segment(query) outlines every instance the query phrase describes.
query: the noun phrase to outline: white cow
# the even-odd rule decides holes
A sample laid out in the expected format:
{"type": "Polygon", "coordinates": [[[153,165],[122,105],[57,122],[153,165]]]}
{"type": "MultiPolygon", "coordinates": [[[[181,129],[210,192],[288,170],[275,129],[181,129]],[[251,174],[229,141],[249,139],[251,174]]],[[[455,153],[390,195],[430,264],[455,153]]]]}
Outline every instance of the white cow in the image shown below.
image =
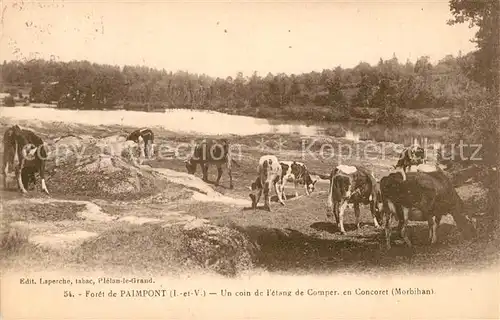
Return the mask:
{"type": "Polygon", "coordinates": [[[257,170],[258,172],[258,177],[252,184],[250,188],[252,192],[249,195],[252,201],[252,208],[255,209],[260,199],[262,192],[264,192],[264,208],[270,212],[269,197],[270,190],[274,187],[280,203],[285,206],[282,196],[282,168],[276,156],[272,155],[265,155],[260,158],[257,170]]]}

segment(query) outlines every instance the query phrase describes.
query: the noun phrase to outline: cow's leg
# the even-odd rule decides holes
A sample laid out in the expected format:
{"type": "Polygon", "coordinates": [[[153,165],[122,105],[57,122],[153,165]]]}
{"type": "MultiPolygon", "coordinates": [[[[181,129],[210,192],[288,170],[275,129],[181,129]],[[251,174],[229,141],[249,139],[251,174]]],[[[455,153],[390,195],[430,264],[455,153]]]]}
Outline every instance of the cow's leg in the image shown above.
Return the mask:
{"type": "Polygon", "coordinates": [[[378,223],[377,214],[377,204],[376,200],[372,199],[372,201],[370,201],[370,210],[372,214],[373,219],[375,227],[378,228],[380,228],[380,224],[378,223]]]}
{"type": "Polygon", "coordinates": [[[285,190],[285,186],[287,182],[288,177],[286,176],[284,176],[281,183],[281,190],[282,198],[285,200],[287,200],[287,198],[285,190]]]}
{"type": "Polygon", "coordinates": [[[389,250],[391,249],[391,224],[392,212],[391,212],[388,210],[384,209],[384,213],[385,225],[385,235],[386,245],[386,249],[389,250]]]}
{"type": "Polygon", "coordinates": [[[145,158],[149,158],[148,153],[149,155],[148,148],[148,141],[149,139],[145,136],[144,138],[143,136],[143,141],[144,145],[143,146],[143,150],[145,158]]]}
{"type": "Polygon", "coordinates": [[[433,234],[434,218],[433,216],[430,216],[427,218],[428,222],[428,240],[430,244],[432,241],[433,234]]]}
{"type": "Polygon", "coordinates": [[[153,141],[150,136],[147,140],[145,147],[147,148],[147,150],[146,157],[151,160],[152,156],[153,141]]]}
{"type": "Polygon", "coordinates": [[[434,233],[435,237],[435,244],[438,240],[438,230],[442,216],[443,215],[437,215],[435,218],[435,229],[434,233]]]}
{"type": "Polygon", "coordinates": [[[229,188],[232,189],[234,188],[232,174],[232,167],[231,163],[232,161],[233,160],[229,159],[226,165],[229,179],[229,188]]]}
{"type": "Polygon", "coordinates": [[[304,185],[305,193],[306,195],[310,195],[309,189],[307,184],[304,179],[304,185]]]}
{"type": "Polygon", "coordinates": [[[249,195],[251,199],[251,206],[254,211],[256,208],[256,198],[255,194],[251,194],[249,195]]]}
{"type": "Polygon", "coordinates": [[[264,199],[264,209],[268,211],[270,211],[270,187],[269,184],[271,183],[266,181],[263,187],[264,199]]]}
{"type": "Polygon", "coordinates": [[[333,215],[335,222],[338,227],[339,223],[339,203],[335,201],[336,202],[333,202],[331,209],[331,213],[327,213],[327,217],[329,218],[333,215]]]}
{"type": "Polygon", "coordinates": [[[282,184],[279,180],[275,182],[275,188],[276,192],[279,202],[283,205],[285,205],[285,203],[282,196],[283,195],[282,190],[281,184],[282,184]]]}
{"type": "Polygon", "coordinates": [[[401,235],[401,231],[403,227],[404,221],[403,211],[401,206],[400,205],[396,205],[395,207],[394,205],[394,211],[398,220],[398,230],[400,237],[401,235]]]}
{"type": "Polygon", "coordinates": [[[358,229],[360,229],[360,207],[358,202],[355,202],[354,205],[355,221],[357,230],[358,229]]]}
{"type": "Polygon", "coordinates": [[[202,180],[204,181],[208,181],[208,164],[203,163],[199,165],[202,167],[202,180]]]}
{"type": "Polygon", "coordinates": [[[250,192],[250,197],[252,201],[252,209],[256,210],[257,205],[260,199],[262,191],[262,188],[257,188],[257,190],[253,190],[251,194],[250,192]]]}
{"type": "Polygon", "coordinates": [[[327,219],[331,219],[333,215],[334,216],[335,216],[335,212],[336,204],[337,203],[333,202],[332,201],[331,206],[329,204],[327,207],[326,215],[327,219]]]}
{"type": "Polygon", "coordinates": [[[295,198],[299,197],[298,196],[298,192],[297,188],[298,186],[298,182],[294,177],[294,188],[295,198]]]}
{"type": "Polygon", "coordinates": [[[4,175],[3,176],[3,188],[6,189],[7,187],[7,178],[9,167],[9,162],[4,160],[6,159],[4,157],[3,169],[3,171],[2,169],[4,175]]]}
{"type": "Polygon", "coordinates": [[[32,180],[32,173],[25,169],[21,171],[21,178],[23,186],[28,190],[30,190],[29,185],[30,187],[30,183],[32,180]]]}
{"type": "Polygon", "coordinates": [[[263,190],[262,188],[259,188],[255,197],[255,206],[253,207],[255,210],[260,200],[263,190]]]}
{"type": "Polygon", "coordinates": [[[402,210],[402,224],[400,221],[401,227],[401,236],[410,249],[412,246],[412,245],[407,233],[408,233],[407,230],[409,218],[409,208],[402,207],[400,210],[402,210]]]}
{"type": "Polygon", "coordinates": [[[348,204],[347,201],[345,201],[340,205],[339,212],[339,222],[338,222],[341,233],[344,234],[346,233],[344,227],[343,220],[345,209],[346,209],[348,204]]]}
{"type": "Polygon", "coordinates": [[[24,187],[22,180],[22,170],[24,166],[25,160],[21,157],[18,165],[16,168],[16,178],[18,186],[18,187],[22,193],[27,193],[26,189],[24,187]]]}
{"type": "Polygon", "coordinates": [[[429,231],[429,243],[432,244],[432,245],[437,243],[437,230],[439,225],[440,219],[441,221],[441,216],[438,216],[440,217],[430,215],[428,219],[429,231]]]}
{"type": "Polygon", "coordinates": [[[45,161],[41,161],[39,171],[41,182],[41,187],[42,191],[46,193],[48,196],[49,192],[46,185],[45,180],[45,161]]]}
{"type": "Polygon", "coordinates": [[[221,164],[217,163],[216,165],[217,171],[217,178],[215,182],[215,185],[218,186],[222,175],[222,171],[223,172],[221,164]]]}

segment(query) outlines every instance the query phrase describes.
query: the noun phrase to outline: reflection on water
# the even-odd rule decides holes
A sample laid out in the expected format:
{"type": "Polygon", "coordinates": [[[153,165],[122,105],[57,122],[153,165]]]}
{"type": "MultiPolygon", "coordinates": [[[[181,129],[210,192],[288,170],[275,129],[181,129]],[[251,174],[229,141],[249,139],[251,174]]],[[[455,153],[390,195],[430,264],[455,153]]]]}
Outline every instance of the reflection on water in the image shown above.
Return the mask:
{"type": "Polygon", "coordinates": [[[245,116],[230,115],[212,111],[204,111],[181,109],[168,109],[163,113],[116,110],[67,110],[52,108],[36,107],[18,107],[12,108],[0,107],[1,116],[19,120],[57,121],[91,125],[120,125],[136,127],[152,127],[159,126],[165,129],[177,132],[207,134],[211,135],[224,134],[247,135],[268,133],[283,134],[295,134],[307,136],[315,136],[326,135],[345,138],[354,141],[364,140],[385,141],[392,141],[398,143],[411,144],[415,138],[422,145],[425,138],[429,138],[428,144],[438,142],[439,133],[432,137],[420,133],[418,129],[407,128],[403,130],[399,129],[391,129],[378,125],[367,125],[356,123],[320,123],[310,124],[299,121],[282,121],[261,119],[245,116]]]}

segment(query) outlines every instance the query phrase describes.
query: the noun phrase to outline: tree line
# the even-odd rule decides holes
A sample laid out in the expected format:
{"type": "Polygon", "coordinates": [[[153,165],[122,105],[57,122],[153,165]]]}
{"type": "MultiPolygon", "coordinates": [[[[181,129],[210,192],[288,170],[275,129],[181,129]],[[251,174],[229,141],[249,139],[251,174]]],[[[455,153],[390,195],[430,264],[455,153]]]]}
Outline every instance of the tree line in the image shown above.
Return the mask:
{"type": "Polygon", "coordinates": [[[73,109],[103,109],[123,106],[127,109],[149,111],[160,108],[179,108],[204,109],[269,118],[296,118],[312,120],[346,120],[353,117],[374,119],[379,122],[396,124],[404,122],[403,109],[419,109],[423,108],[452,109],[480,88],[466,76],[473,63],[473,57],[469,55],[455,57],[449,54],[433,66],[428,57],[421,57],[414,63],[407,61],[401,64],[395,55],[389,60],[380,59],[376,66],[363,62],[352,68],[338,67],[317,72],[290,75],[282,73],[260,76],[256,72],[249,76],[238,73],[235,77],[219,78],[182,71],[173,72],[140,66],[127,66],[121,67],[81,61],[64,62],[40,60],[3,62],[0,70],[4,85],[30,88],[30,101],[48,103],[57,101],[59,107],[73,109]]]}

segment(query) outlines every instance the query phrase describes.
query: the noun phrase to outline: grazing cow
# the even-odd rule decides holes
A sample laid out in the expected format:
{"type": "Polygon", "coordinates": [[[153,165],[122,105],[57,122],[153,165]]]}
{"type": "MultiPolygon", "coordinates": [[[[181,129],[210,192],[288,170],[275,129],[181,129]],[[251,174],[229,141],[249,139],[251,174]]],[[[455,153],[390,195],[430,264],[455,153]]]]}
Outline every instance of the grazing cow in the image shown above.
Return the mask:
{"type": "Polygon", "coordinates": [[[45,181],[45,162],[47,158],[47,153],[42,139],[33,132],[25,129],[21,129],[18,125],[15,125],[8,129],[4,135],[4,189],[6,186],[6,176],[8,172],[8,168],[9,164],[13,165],[16,151],[19,162],[15,170],[15,174],[18,186],[22,193],[27,193],[25,186],[31,181],[35,180],[34,175],[37,171],[41,179],[41,188],[45,193],[49,194],[45,181]]]}
{"type": "Polygon", "coordinates": [[[217,168],[218,174],[215,185],[218,185],[223,172],[222,165],[225,164],[227,168],[230,184],[229,188],[233,190],[232,169],[232,162],[238,166],[240,165],[234,160],[230,151],[230,143],[225,139],[218,140],[214,139],[206,139],[195,145],[194,149],[190,157],[185,162],[186,167],[189,174],[194,174],[198,165],[201,167],[203,176],[203,181],[208,181],[207,174],[208,176],[208,168],[210,164],[215,164],[217,168]]]}
{"type": "Polygon", "coordinates": [[[399,228],[401,236],[407,245],[411,247],[412,245],[407,233],[408,220],[417,221],[428,221],[429,229],[429,242],[434,245],[437,241],[437,229],[443,215],[451,214],[456,222],[457,226],[467,237],[475,234],[475,219],[463,213],[463,202],[455,190],[452,184],[443,171],[439,170],[433,172],[410,172],[406,173],[406,180],[401,172],[392,173],[382,178],[380,184],[382,199],[382,211],[385,221],[385,231],[386,245],[387,249],[391,248],[390,242],[391,230],[390,224],[392,215],[395,215],[399,223],[399,228]]]}
{"type": "Polygon", "coordinates": [[[288,200],[284,191],[286,182],[290,181],[294,182],[295,193],[295,197],[298,197],[297,186],[299,183],[304,185],[306,195],[308,195],[315,190],[315,185],[318,179],[313,180],[307,168],[304,163],[293,161],[279,161],[282,169],[282,183],[281,187],[282,193],[284,200],[288,200]]]}
{"type": "Polygon", "coordinates": [[[327,217],[331,218],[333,212],[336,222],[342,234],[345,234],[343,222],[344,211],[349,203],[353,203],[356,220],[356,226],[359,230],[360,224],[359,218],[360,216],[360,204],[369,205],[372,215],[375,227],[379,228],[380,216],[378,208],[379,199],[378,198],[379,194],[376,180],[372,173],[362,166],[354,166],[340,165],[333,169],[330,175],[330,182],[328,198],[328,206],[327,217]]]}
{"type": "Polygon", "coordinates": [[[398,161],[394,168],[402,168],[405,173],[411,166],[415,165],[417,166],[421,164],[426,163],[426,157],[425,150],[421,147],[417,145],[413,145],[404,149],[401,153],[398,161]]]}
{"type": "Polygon", "coordinates": [[[252,183],[251,188],[252,193],[249,195],[252,201],[252,208],[255,209],[260,199],[262,192],[264,192],[264,208],[270,212],[269,194],[273,187],[274,187],[280,203],[285,206],[282,196],[282,191],[281,187],[282,179],[282,168],[276,156],[272,155],[265,155],[260,158],[258,166],[258,178],[252,183]]]}
{"type": "Polygon", "coordinates": [[[152,154],[153,153],[148,151],[152,150],[152,145],[154,142],[154,134],[152,130],[148,128],[143,128],[134,131],[127,136],[126,141],[130,140],[136,142],[138,145],[139,141],[139,138],[143,138],[142,139],[144,143],[144,154],[149,158],[152,154]]]}

